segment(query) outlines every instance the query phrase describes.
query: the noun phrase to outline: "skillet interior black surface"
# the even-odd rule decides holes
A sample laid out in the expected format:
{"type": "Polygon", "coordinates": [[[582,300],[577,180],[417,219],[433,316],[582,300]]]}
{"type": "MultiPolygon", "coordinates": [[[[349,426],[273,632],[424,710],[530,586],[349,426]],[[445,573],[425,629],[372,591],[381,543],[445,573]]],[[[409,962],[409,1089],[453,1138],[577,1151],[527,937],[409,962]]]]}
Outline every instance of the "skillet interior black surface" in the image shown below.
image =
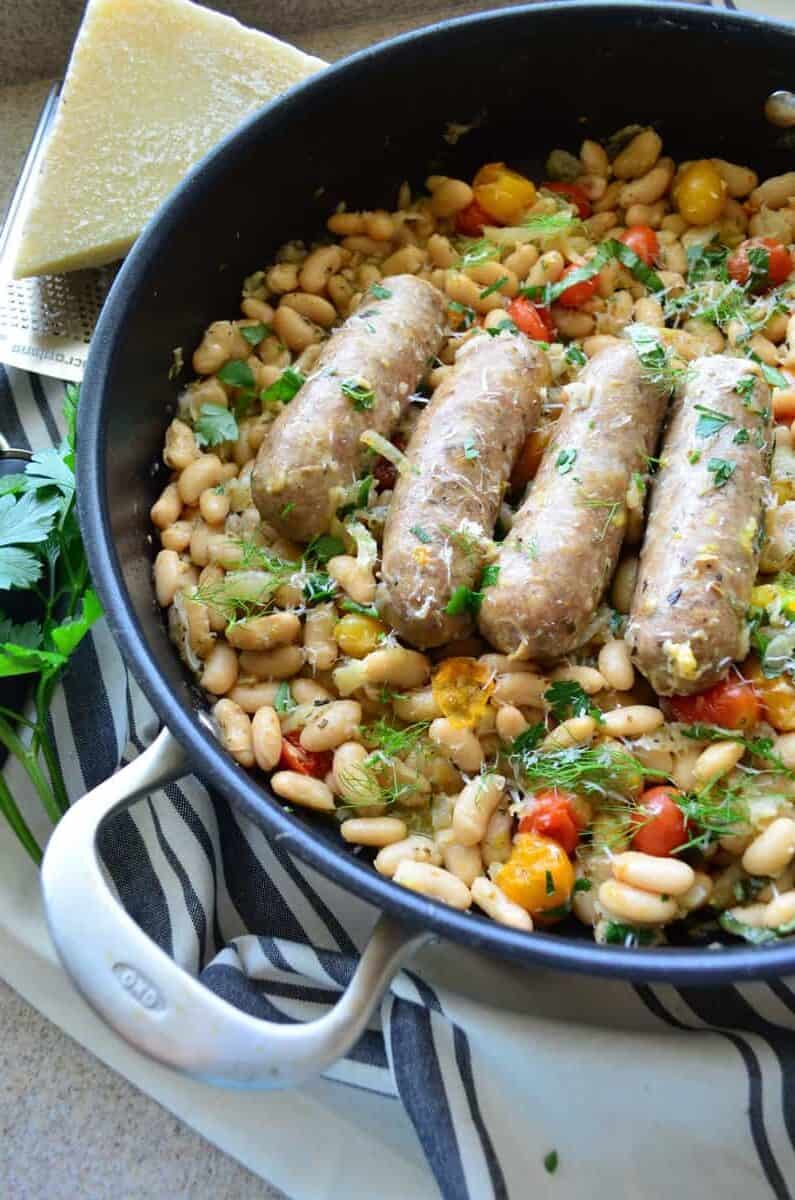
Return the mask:
{"type": "Polygon", "coordinates": [[[257,115],[217,148],[180,186],[143,233],[115,283],[95,336],[83,389],[79,435],[80,511],[95,580],[126,659],[164,720],[192,753],[199,773],[286,847],[346,887],[380,906],[468,945],[517,960],[597,974],[706,983],[795,971],[795,943],[772,948],[622,950],[541,932],[529,938],[471,913],[458,913],[394,886],[352,855],[329,825],[285,813],[265,788],[233,763],[196,720],[196,696],[169,642],[152,594],[149,507],[163,484],[160,456],[164,431],[179,386],[167,378],[175,346],[184,348],[186,360],[209,321],[236,314],[241,278],[266,263],[284,240],[318,234],[339,199],[354,207],[390,207],[402,178],[418,185],[431,170],[467,176],[482,162],[504,158],[516,164],[540,163],[553,146],[576,148],[584,136],[603,136],[630,122],[655,123],[676,159],[717,154],[771,175],[792,166],[792,139],[764,122],[763,104],[770,91],[793,85],[795,27],[692,7],[565,3],[504,10],[446,23],[363,52],[301,86],[257,115]],[[445,140],[448,122],[476,124],[456,145],[445,140]]]}

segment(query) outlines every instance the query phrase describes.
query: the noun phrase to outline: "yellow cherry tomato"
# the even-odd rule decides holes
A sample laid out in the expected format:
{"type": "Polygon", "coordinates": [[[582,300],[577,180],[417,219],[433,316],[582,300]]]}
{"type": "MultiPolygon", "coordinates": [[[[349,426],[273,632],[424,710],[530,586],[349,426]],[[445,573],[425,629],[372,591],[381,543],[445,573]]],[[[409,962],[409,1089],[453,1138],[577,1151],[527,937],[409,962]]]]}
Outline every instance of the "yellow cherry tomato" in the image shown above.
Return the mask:
{"type": "Polygon", "coordinates": [[[484,714],[495,687],[494,677],[487,667],[474,658],[454,657],[443,661],[434,675],[432,682],[433,695],[440,710],[455,728],[472,728],[478,723],[484,714]]]}
{"type": "Polygon", "coordinates": [[[519,833],[514,839],[511,855],[507,862],[501,866],[494,876],[494,882],[512,900],[534,916],[551,909],[557,909],[568,904],[573,890],[575,878],[574,867],[561,845],[550,838],[531,833],[519,833]]]}
{"type": "Polygon", "coordinates": [[[791,615],[795,615],[795,589],[785,586],[778,582],[753,587],[751,595],[751,605],[760,608],[768,608],[778,601],[782,610],[791,615]]]}
{"type": "Polygon", "coordinates": [[[355,658],[362,658],[376,649],[386,631],[385,625],[374,617],[364,614],[349,613],[345,615],[335,626],[334,637],[343,653],[355,658]]]}
{"type": "Polygon", "coordinates": [[[763,705],[765,719],[779,732],[788,732],[795,731],[795,686],[788,676],[781,675],[770,678],[765,677],[758,662],[753,661],[743,666],[744,675],[752,680],[756,692],[763,705]]]}
{"type": "Polygon", "coordinates": [[[490,163],[482,167],[475,176],[473,183],[475,199],[482,209],[495,221],[504,225],[513,224],[525,209],[529,208],[536,200],[536,190],[534,184],[525,177],[502,163],[490,163]]]}
{"type": "Polygon", "coordinates": [[[723,207],[727,186],[715,166],[708,159],[690,163],[681,173],[674,189],[674,202],[680,214],[689,224],[700,226],[711,224],[719,218],[723,207]]]}

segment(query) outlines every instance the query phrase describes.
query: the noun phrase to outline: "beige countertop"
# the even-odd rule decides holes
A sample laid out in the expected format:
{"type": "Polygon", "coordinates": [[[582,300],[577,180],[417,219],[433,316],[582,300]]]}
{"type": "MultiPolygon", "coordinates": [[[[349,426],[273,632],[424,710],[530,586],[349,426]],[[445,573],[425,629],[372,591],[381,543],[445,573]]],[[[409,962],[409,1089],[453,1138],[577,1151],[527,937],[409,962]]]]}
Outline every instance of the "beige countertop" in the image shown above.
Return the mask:
{"type": "MultiPolygon", "coordinates": [[[[14,1200],[182,1200],[215,1196],[237,1200],[283,1200],[283,1193],[250,1173],[103,1064],[41,1016],[0,981],[0,1178],[3,1195],[14,1200]]],[[[5,0],[0,5],[0,220],[4,214],[51,81],[61,75],[84,3],[78,0],[5,0]]],[[[472,12],[486,6],[470,0],[441,4],[428,0],[402,0],[399,17],[392,15],[389,0],[337,0],[333,7],[336,23],[330,27],[328,0],[241,0],[237,3],[214,5],[330,61],[362,47],[433,20],[472,12]]],[[[487,7],[507,7],[505,0],[491,0],[487,7]]]]}

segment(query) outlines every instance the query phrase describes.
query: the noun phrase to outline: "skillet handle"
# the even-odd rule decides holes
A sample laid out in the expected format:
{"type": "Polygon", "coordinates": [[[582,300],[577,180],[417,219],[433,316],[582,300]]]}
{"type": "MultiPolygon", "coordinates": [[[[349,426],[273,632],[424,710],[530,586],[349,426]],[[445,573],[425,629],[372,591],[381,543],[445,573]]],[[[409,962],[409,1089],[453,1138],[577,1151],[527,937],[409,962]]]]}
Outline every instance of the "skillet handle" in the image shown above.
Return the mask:
{"type": "Polygon", "coordinates": [[[285,1025],[259,1020],[232,1007],[183,970],[140,929],[111,894],[98,858],[97,835],[105,821],[151,791],[188,773],[190,768],[181,746],[165,729],[142,755],[87,795],[67,812],[51,837],[42,866],[42,882],[48,925],[60,958],[76,985],[101,1017],[136,1048],[167,1065],[195,1077],[228,1086],[278,1088],[299,1084],[328,1068],[356,1043],[387,987],[401,966],[431,935],[425,931],[408,929],[387,916],[381,916],[347,989],[327,1015],[303,1024],[285,1025]]]}

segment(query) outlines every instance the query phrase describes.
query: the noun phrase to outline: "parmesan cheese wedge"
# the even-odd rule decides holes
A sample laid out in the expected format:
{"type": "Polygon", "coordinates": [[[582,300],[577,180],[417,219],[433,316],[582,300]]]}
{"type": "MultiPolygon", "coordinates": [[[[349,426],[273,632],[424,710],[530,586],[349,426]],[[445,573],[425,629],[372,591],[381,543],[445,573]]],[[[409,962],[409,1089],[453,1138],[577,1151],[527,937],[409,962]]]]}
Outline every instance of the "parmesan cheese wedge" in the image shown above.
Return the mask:
{"type": "Polygon", "coordinates": [[[15,278],[103,265],[123,256],[155,209],[197,160],[245,117],[295,83],[321,69],[325,63],[267,35],[186,0],[89,0],[71,59],[35,191],[23,223],[14,268],[15,278]]]}

